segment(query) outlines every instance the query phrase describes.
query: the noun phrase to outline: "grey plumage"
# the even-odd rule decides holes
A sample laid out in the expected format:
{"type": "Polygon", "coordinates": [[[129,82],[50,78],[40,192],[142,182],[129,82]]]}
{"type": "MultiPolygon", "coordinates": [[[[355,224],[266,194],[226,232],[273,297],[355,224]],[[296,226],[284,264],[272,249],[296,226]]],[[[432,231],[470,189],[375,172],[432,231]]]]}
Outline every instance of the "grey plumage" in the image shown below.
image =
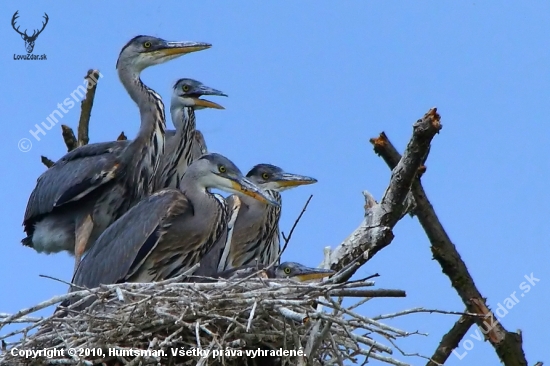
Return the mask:
{"type": "Polygon", "coordinates": [[[206,154],[191,164],[184,175],[180,184],[180,190],[170,189],[162,190],[146,198],[131,209],[106,230],[87,254],[76,271],[73,281],[76,285],[89,287],[120,282],[149,282],[170,278],[183,273],[197,263],[220,238],[223,240],[227,222],[227,209],[223,197],[210,193],[207,188],[215,188],[231,192],[244,192],[258,199],[266,200],[262,192],[244,176],[230,160],[218,154],[206,154]]]}
{"type": "Polygon", "coordinates": [[[23,223],[28,238],[23,239],[23,244],[32,247],[39,252],[51,253],[65,250],[75,254],[75,267],[82,255],[107,227],[143,197],[151,192],[153,180],[159,165],[159,158],[164,150],[165,121],[164,106],[159,95],[143,84],[140,78],[141,71],[150,66],[162,63],[187,53],[209,48],[210,44],[193,42],[168,42],[158,38],[146,36],[137,36],[128,42],[123,48],[117,61],[117,69],[120,80],[133,100],[140,107],[141,125],[140,130],[136,138],[125,146],[118,154],[114,154],[108,145],[78,148],[68,154],[39,177],[36,186],[29,199],[23,223]]]}
{"type": "Polygon", "coordinates": [[[232,235],[229,241],[214,249],[214,254],[204,260],[204,267],[211,267],[218,260],[216,269],[218,272],[229,269],[258,263],[262,265],[269,265],[276,261],[280,251],[280,235],[279,224],[282,202],[280,192],[297,186],[316,183],[316,179],[309,177],[285,172],[279,167],[268,164],[258,164],[246,175],[249,179],[261,187],[272,200],[278,202],[280,206],[269,206],[254,202],[246,197],[232,195],[227,200],[229,208],[239,204],[238,214],[232,230],[232,235]]]}
{"type": "MultiPolygon", "coordinates": [[[[173,87],[170,110],[172,122],[177,130],[165,130],[165,150],[160,159],[160,166],[153,189],[155,191],[165,188],[177,188],[177,184],[189,164],[207,152],[206,144],[203,134],[196,129],[196,119],[194,111],[198,109],[208,108],[223,109],[221,105],[199,98],[204,95],[211,95],[228,96],[222,92],[206,86],[198,81],[191,79],[179,79],[173,87]]],[[[127,139],[120,141],[112,141],[90,144],[69,152],[58,161],[54,166],[73,160],[86,158],[91,159],[97,159],[104,154],[120,154],[132,141],[127,139]]]]}
{"type": "Polygon", "coordinates": [[[208,150],[206,142],[204,136],[201,131],[197,130],[196,130],[194,134],[195,143],[193,146],[192,154],[193,156],[193,161],[197,159],[201,156],[208,153],[208,150]]]}

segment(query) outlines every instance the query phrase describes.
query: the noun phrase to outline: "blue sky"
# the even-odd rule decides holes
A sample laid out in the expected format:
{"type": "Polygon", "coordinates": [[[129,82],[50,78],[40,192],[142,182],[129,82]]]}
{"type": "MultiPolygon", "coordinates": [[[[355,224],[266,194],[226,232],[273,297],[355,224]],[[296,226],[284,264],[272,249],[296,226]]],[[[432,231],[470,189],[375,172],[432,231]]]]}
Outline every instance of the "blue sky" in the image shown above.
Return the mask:
{"type": "MultiPolygon", "coordinates": [[[[413,122],[435,105],[442,116],[443,131],[434,139],[423,182],[431,201],[489,305],[494,309],[515,291],[519,301],[501,321],[510,332],[521,328],[529,364],[547,357],[547,337],[550,270],[548,265],[550,228],[547,222],[550,138],[550,66],[550,5],[546,2],[456,2],[446,1],[386,2],[380,1],[339,3],[326,1],[276,2],[188,2],[138,3],[127,1],[81,5],[70,1],[7,1],[1,6],[2,58],[0,106],[5,110],[0,162],[2,171],[0,224],[3,246],[0,265],[0,312],[14,312],[66,291],[64,284],[38,277],[40,273],[69,281],[74,260],[66,254],[40,255],[18,243],[24,236],[21,224],[29,195],[44,167],[40,162],[40,154],[55,160],[66,152],[60,133],[60,123],[76,127],[80,106],[71,109],[54,129],[37,141],[29,133],[79,86],[88,68],[98,68],[104,77],[99,81],[90,128],[91,143],[115,139],[122,130],[131,138],[140,125],[138,111],[116,78],[115,64],[120,49],[133,35],[146,34],[168,39],[212,42],[213,48],[144,71],[142,80],[169,101],[171,84],[180,77],[191,77],[230,95],[218,101],[227,109],[199,111],[196,118],[211,150],[228,156],[245,172],[258,163],[273,163],[291,172],[313,176],[320,182],[284,193],[282,230],[287,232],[310,194],[315,195],[283,258],[315,266],[322,260],[323,246],[337,246],[360,222],[363,215],[362,189],[380,199],[391,175],[384,162],[374,154],[368,140],[384,130],[401,152],[411,136],[413,122]],[[50,22],[37,39],[34,54],[47,54],[47,61],[13,61],[13,54],[25,54],[24,43],[9,24],[14,11],[18,10],[21,29],[38,27],[46,11],[50,22]],[[519,286],[531,272],[540,281],[521,298],[519,286]],[[30,152],[20,152],[17,143],[25,137],[33,142],[30,152]]],[[[461,311],[465,308],[437,263],[431,259],[429,243],[417,220],[406,217],[396,226],[394,242],[358,271],[363,276],[378,272],[377,287],[406,289],[408,298],[370,301],[361,311],[370,316],[417,307],[461,311]]],[[[388,321],[393,326],[429,334],[399,341],[404,351],[430,356],[456,319],[455,315],[419,314],[388,321]]],[[[476,327],[468,335],[473,349],[458,348],[463,360],[451,355],[448,365],[500,365],[492,346],[474,339],[476,327]]],[[[414,365],[425,365],[425,360],[395,354],[396,358],[414,365]]]]}

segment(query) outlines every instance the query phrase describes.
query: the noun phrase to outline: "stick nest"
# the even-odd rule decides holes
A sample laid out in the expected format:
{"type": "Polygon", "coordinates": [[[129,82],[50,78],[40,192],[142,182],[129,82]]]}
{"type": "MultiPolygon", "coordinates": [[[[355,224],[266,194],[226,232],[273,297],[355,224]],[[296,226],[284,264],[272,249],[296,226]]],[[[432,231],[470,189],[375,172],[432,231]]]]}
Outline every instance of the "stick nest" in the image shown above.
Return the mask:
{"type": "Polygon", "coordinates": [[[23,328],[1,336],[3,351],[0,355],[0,365],[94,365],[104,363],[110,365],[282,365],[341,365],[369,358],[399,365],[406,365],[391,358],[392,347],[378,342],[376,338],[386,341],[411,334],[357,314],[352,310],[357,304],[346,307],[342,305],[344,297],[364,297],[366,286],[372,286],[373,282],[364,281],[335,284],[329,282],[305,284],[287,280],[269,280],[258,278],[249,278],[245,280],[223,280],[211,283],[183,283],[174,279],[156,283],[138,284],[129,283],[103,286],[92,290],[85,289],[57,297],[12,315],[0,314],[0,329],[8,324],[25,324],[23,328]],[[12,355],[13,348],[20,350],[63,349],[65,354],[52,357],[26,358],[12,355]],[[271,351],[286,350],[303,351],[304,357],[298,353],[284,355],[271,353],[267,359],[246,357],[246,351],[259,349],[271,351]],[[59,307],[49,318],[29,317],[31,313],[70,299],[74,303],[67,307],[59,307]],[[197,355],[173,355],[172,351],[199,349],[210,352],[208,358],[197,355]],[[121,356],[123,350],[155,350],[156,354],[121,356]],[[95,354],[68,356],[68,348],[94,350],[95,354]],[[18,335],[22,337],[15,342],[3,341],[18,335]],[[116,356],[108,353],[115,349],[120,351],[116,356]],[[213,351],[224,353],[213,358],[213,351]],[[92,304],[80,311],[83,304],[92,304]]]}

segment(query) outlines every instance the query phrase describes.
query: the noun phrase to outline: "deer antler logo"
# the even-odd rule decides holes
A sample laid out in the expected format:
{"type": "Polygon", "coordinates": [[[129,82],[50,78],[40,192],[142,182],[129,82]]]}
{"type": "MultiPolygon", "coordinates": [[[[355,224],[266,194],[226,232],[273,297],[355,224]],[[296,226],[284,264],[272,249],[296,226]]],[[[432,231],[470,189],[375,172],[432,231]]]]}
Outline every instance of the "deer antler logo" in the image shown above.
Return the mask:
{"type": "Polygon", "coordinates": [[[48,15],[45,13],[44,17],[46,22],[43,22],[42,29],[38,30],[34,30],[33,34],[31,36],[27,35],[27,29],[23,33],[19,31],[19,27],[16,27],[16,20],[19,16],[18,15],[18,11],[16,11],[12,18],[11,24],[15,31],[20,34],[22,38],[25,42],[25,46],[28,54],[32,53],[34,48],[35,42],[39,34],[43,31],[47,24],[49,19],[48,15]]]}

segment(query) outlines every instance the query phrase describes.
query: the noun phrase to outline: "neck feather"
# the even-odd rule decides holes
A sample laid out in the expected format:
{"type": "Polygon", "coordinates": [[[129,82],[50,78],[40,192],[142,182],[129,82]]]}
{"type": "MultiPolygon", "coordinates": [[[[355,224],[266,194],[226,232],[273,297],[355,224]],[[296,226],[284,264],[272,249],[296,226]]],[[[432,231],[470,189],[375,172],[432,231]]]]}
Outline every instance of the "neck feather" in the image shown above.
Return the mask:
{"type": "Polygon", "coordinates": [[[132,99],[138,106],[140,111],[141,122],[140,129],[137,136],[128,146],[123,153],[122,161],[130,162],[130,166],[128,170],[130,174],[128,181],[133,185],[133,194],[135,199],[139,200],[145,195],[152,193],[153,189],[154,178],[159,168],[160,156],[164,153],[166,124],[165,117],[164,106],[160,96],[153,90],[147,87],[140,79],[140,72],[129,68],[122,68],[118,70],[120,79],[125,88],[132,99]]]}
{"type": "Polygon", "coordinates": [[[171,115],[173,123],[176,128],[176,133],[174,137],[166,147],[166,150],[162,157],[161,169],[159,173],[158,189],[165,188],[178,188],[181,180],[187,168],[192,162],[192,152],[195,144],[194,133],[196,124],[194,111],[192,107],[181,107],[177,108],[171,108],[171,115]]]}

